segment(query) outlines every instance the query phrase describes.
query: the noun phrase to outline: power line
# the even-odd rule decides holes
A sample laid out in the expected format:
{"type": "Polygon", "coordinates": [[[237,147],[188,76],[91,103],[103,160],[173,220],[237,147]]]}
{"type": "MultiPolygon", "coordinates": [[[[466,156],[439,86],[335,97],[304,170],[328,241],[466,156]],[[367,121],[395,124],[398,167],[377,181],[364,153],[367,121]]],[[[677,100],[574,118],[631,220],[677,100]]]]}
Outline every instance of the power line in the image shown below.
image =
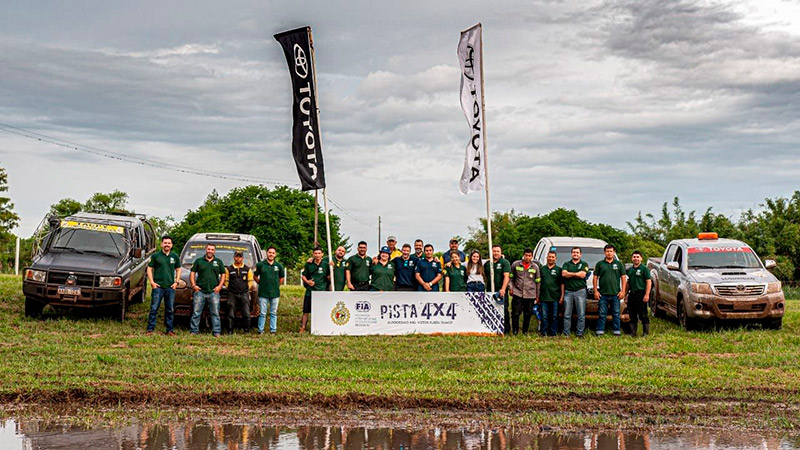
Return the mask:
{"type": "MultiPolygon", "coordinates": [[[[160,169],[201,176],[252,183],[275,185],[284,185],[294,187],[299,187],[299,183],[281,180],[270,180],[227,173],[210,171],[143,158],[136,157],[73,142],[3,123],[0,123],[0,131],[73,150],[111,159],[160,169]]],[[[376,227],[361,220],[333,200],[328,198],[342,212],[360,225],[372,228],[376,227]]]]}

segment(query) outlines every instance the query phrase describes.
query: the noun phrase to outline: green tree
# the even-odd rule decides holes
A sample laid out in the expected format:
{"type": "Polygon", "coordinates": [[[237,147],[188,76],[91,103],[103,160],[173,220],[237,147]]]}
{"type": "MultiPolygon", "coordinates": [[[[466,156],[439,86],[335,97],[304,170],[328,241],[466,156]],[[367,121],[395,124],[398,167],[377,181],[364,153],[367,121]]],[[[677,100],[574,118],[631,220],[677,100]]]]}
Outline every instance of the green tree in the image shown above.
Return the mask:
{"type": "Polygon", "coordinates": [[[65,198],[50,206],[50,214],[56,215],[56,216],[61,218],[70,216],[80,211],[84,206],[78,201],[71,198],[65,198]]]}
{"type": "MultiPolygon", "coordinates": [[[[215,190],[208,197],[204,203],[195,210],[190,210],[181,222],[170,231],[179,250],[194,233],[219,232],[254,234],[264,248],[271,245],[276,247],[280,260],[291,267],[305,258],[310,252],[313,241],[314,215],[315,201],[311,194],[292,188],[281,186],[271,189],[256,184],[232,190],[222,198],[215,190]]],[[[335,214],[331,214],[332,246],[347,245],[347,238],[340,234],[340,220],[335,214]]],[[[320,226],[320,241],[324,243],[326,239],[325,226],[320,226]]],[[[324,212],[320,210],[320,219],[324,218],[324,212]]]]}
{"type": "Polygon", "coordinates": [[[114,190],[113,192],[107,193],[98,192],[92,195],[83,205],[83,210],[88,211],[102,213],[130,213],[127,209],[127,203],[129,198],[128,194],[119,190],[114,190]]]}
{"type": "MultiPolygon", "coordinates": [[[[0,194],[0,232],[7,232],[16,227],[19,221],[19,216],[13,211],[14,205],[9,197],[7,197],[3,194],[0,194]]],[[[8,191],[8,178],[5,168],[0,167],[0,193],[4,193],[8,191]]]]}

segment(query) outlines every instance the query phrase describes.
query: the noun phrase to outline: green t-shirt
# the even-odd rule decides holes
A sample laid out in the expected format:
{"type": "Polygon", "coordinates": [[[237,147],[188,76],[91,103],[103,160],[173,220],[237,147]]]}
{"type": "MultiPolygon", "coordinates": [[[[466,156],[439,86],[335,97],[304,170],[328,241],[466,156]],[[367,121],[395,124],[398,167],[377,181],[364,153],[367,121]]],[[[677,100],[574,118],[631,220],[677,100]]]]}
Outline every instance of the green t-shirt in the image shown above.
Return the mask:
{"type": "Polygon", "coordinates": [[[152,255],[148,264],[153,270],[153,281],[160,286],[158,287],[166,288],[171,286],[175,281],[175,271],[181,266],[179,257],[176,253],[172,252],[168,255],[163,252],[163,250],[160,250],[152,255]]]}
{"type": "Polygon", "coordinates": [[[644,264],[640,264],[639,267],[630,267],[627,271],[628,280],[630,291],[644,291],[646,288],[646,282],[651,279],[650,272],[648,268],[644,264]]]}
{"type": "Polygon", "coordinates": [[[457,267],[453,265],[444,268],[443,275],[444,276],[449,279],[449,290],[452,292],[461,292],[466,291],[466,284],[467,270],[466,265],[462,264],[457,267]]]}
{"type": "Polygon", "coordinates": [[[225,268],[224,264],[220,259],[215,257],[209,262],[204,256],[195,260],[191,269],[191,271],[196,273],[195,278],[195,284],[200,287],[202,292],[207,293],[213,292],[214,288],[219,285],[220,278],[225,272],[225,268]]]}
{"type": "Polygon", "coordinates": [[[356,254],[347,259],[345,266],[345,268],[351,272],[351,283],[358,283],[369,282],[370,278],[370,268],[373,264],[371,257],[366,254],[363,258],[356,254]]]}
{"type": "Polygon", "coordinates": [[[325,258],[318,264],[312,262],[307,262],[302,273],[306,278],[311,280],[314,282],[314,286],[306,286],[306,289],[312,291],[326,291],[329,287],[328,283],[329,269],[330,268],[329,264],[325,258]]]}
{"type": "Polygon", "coordinates": [[[492,284],[489,271],[493,269],[494,271],[494,275],[495,291],[499,291],[501,289],[503,281],[503,274],[510,273],[511,265],[509,261],[505,258],[501,258],[497,261],[487,261],[484,265],[484,271],[486,278],[486,286],[487,292],[490,292],[492,288],[491,284],[492,284]]]}
{"type": "Polygon", "coordinates": [[[562,268],[556,264],[551,268],[546,265],[540,266],[540,272],[541,280],[539,298],[540,296],[540,301],[547,302],[560,301],[561,295],[562,273],[561,275],[562,268]]]}
{"type": "Polygon", "coordinates": [[[601,295],[617,295],[621,289],[621,277],[626,275],[624,264],[616,258],[610,263],[603,259],[596,264],[593,276],[598,277],[598,289],[601,295]]]}
{"type": "MultiPolygon", "coordinates": [[[[565,290],[571,292],[585,290],[587,286],[584,278],[575,278],[573,277],[567,278],[566,277],[562,279],[565,286],[565,290]]],[[[568,272],[575,273],[582,271],[589,273],[589,264],[581,260],[576,264],[571,259],[562,265],[561,269],[568,272]]]]}
{"type": "Polygon", "coordinates": [[[284,275],[284,266],[276,260],[271,264],[265,259],[256,264],[253,274],[259,278],[258,296],[265,298],[278,298],[280,295],[280,280],[284,275]]]}
{"type": "MultiPolygon", "coordinates": [[[[346,260],[337,260],[334,256],[334,266],[333,270],[334,278],[334,287],[335,291],[343,291],[345,286],[346,278],[345,280],[346,260]]],[[[323,260],[324,264],[328,265],[329,263],[327,257],[324,257],[323,260]]]]}
{"type": "Polygon", "coordinates": [[[395,269],[395,264],[389,260],[385,266],[379,262],[376,264],[371,265],[370,271],[372,279],[371,288],[380,291],[394,291],[395,289],[394,283],[395,269]]]}

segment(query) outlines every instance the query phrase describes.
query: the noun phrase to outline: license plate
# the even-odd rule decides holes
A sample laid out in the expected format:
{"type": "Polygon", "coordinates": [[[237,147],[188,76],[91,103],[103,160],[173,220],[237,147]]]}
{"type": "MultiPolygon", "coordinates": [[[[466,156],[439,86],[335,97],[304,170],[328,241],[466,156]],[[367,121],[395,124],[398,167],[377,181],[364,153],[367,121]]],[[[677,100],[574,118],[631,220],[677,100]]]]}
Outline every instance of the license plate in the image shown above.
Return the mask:
{"type": "Polygon", "coordinates": [[[57,292],[59,295],[68,296],[80,296],[81,292],[81,288],[79,287],[65,286],[59,286],[57,292]]]}

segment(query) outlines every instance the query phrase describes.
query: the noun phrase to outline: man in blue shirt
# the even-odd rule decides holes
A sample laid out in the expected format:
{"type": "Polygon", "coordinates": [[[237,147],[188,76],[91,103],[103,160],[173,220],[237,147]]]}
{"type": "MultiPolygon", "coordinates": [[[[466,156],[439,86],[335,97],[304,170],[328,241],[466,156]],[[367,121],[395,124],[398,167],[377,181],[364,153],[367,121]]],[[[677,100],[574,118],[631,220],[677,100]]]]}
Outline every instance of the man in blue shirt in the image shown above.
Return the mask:
{"type": "Polygon", "coordinates": [[[418,290],[421,291],[435,292],[439,291],[438,283],[442,277],[442,271],[441,262],[433,257],[433,247],[430,243],[424,246],[424,252],[425,258],[418,261],[416,269],[416,278],[419,284],[418,290]]]}
{"type": "Polygon", "coordinates": [[[442,254],[441,259],[442,266],[445,266],[450,263],[451,257],[451,252],[458,252],[461,262],[466,262],[466,256],[464,252],[458,249],[459,242],[457,238],[452,238],[449,243],[449,250],[442,254]]]}
{"type": "Polygon", "coordinates": [[[398,291],[416,291],[418,288],[418,284],[416,278],[416,269],[418,260],[411,255],[411,246],[405,243],[402,247],[402,256],[395,257],[392,261],[395,267],[396,289],[398,291]]]}

